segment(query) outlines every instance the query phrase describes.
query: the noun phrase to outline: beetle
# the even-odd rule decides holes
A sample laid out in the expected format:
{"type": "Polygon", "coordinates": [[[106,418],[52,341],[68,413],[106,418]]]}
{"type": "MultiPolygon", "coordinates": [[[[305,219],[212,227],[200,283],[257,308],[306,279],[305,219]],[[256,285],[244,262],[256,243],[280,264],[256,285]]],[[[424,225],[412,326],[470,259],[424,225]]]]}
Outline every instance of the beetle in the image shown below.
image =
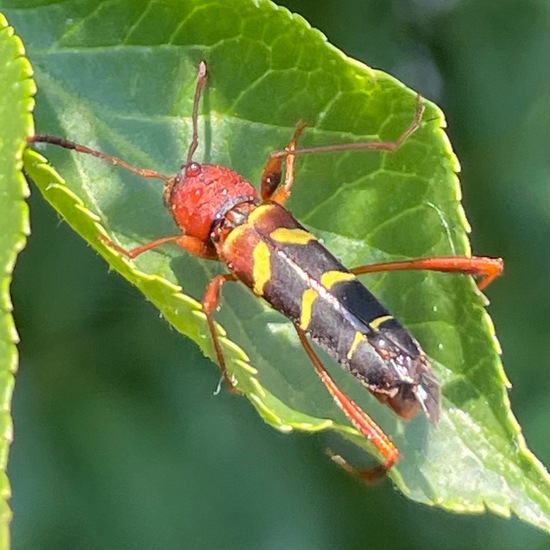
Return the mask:
{"type": "Polygon", "coordinates": [[[356,429],[373,444],[384,460],[374,468],[355,470],[339,456],[332,457],[345,468],[358,473],[366,480],[376,479],[389,470],[399,458],[399,451],[389,438],[361,407],[341,390],[325,368],[309,340],[314,341],[356,378],[380,401],[388,406],[401,418],[410,419],[421,409],[434,425],[440,416],[440,386],[419,343],[357,278],[359,274],[385,270],[422,269],[464,273],[480,277],[479,288],[483,288],[502,272],[503,262],[498,258],[474,257],[433,257],[346,268],[284,207],[294,182],[295,157],[306,154],[355,150],[395,151],[420,127],[424,109],[421,97],[417,96],[413,121],[395,141],[373,141],[298,148],[298,140],[306,124],[299,122],[286,148],[272,152],[263,170],[260,193],[240,174],[224,166],[198,163],[193,158],[198,146],[198,115],[201,96],[207,81],[206,63],[202,60],[199,65],[192,111],[192,136],[186,159],[175,176],[167,176],[154,170],[135,168],[121,159],[64,139],[46,135],[36,135],[28,139],[29,143],[48,143],[97,157],[143,177],[160,179],[164,184],[164,202],[179,230],[178,234],[156,239],[129,250],[102,236],[104,243],[130,260],[158,246],[173,243],[195,256],[221,262],[228,268],[228,273],[216,275],[207,286],[202,303],[218,362],[228,387],[233,390],[233,383],[226,369],[224,356],[214,324],[214,313],[219,303],[223,284],[232,281],[239,281],[291,321],[316,372],[337,405],[356,429]]]}

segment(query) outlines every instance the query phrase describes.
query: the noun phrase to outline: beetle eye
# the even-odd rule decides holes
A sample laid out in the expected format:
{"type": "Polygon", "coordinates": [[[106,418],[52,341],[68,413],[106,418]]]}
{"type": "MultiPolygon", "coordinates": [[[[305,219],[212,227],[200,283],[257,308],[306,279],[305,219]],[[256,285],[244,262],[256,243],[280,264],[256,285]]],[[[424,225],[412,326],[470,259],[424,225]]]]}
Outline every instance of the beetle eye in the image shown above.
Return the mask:
{"type": "Polygon", "coordinates": [[[191,163],[185,167],[185,173],[186,177],[195,177],[199,175],[201,171],[201,165],[195,162],[191,163]]]}

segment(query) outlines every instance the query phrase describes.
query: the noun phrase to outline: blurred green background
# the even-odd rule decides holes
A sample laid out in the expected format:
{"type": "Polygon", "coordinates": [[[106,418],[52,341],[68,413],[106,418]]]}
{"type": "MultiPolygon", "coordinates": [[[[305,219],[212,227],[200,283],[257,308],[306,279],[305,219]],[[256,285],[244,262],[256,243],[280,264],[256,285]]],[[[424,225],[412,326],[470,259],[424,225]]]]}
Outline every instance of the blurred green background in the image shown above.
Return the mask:
{"type": "MultiPolygon", "coordinates": [[[[31,201],[33,234],[17,268],[13,291],[21,343],[21,365],[14,397],[15,438],[9,464],[14,496],[13,547],[17,549],[130,548],[264,549],[447,548],[547,548],[548,538],[534,528],[490,515],[462,517],[408,502],[387,481],[367,488],[332,465],[324,455],[323,437],[278,434],[263,424],[246,400],[222,393],[213,397],[220,373],[191,343],[170,330],[154,309],[120,278],[108,274],[104,263],[65,226],[35,192],[31,201]]],[[[461,162],[464,205],[473,228],[472,241],[476,253],[505,257],[507,274],[489,289],[490,308],[504,352],[504,364],[514,387],[509,396],[529,446],[546,465],[550,463],[548,402],[550,229],[548,186],[549,30],[550,12],[547,1],[398,1],[286,2],[346,53],[395,76],[441,106],[448,116],[450,138],[461,162]]]]}

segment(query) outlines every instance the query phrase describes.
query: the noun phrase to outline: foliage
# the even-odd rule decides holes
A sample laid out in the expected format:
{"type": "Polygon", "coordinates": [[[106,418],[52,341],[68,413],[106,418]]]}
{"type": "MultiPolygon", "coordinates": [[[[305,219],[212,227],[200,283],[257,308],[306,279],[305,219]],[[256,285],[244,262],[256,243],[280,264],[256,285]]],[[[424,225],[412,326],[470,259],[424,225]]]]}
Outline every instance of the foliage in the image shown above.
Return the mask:
{"type": "MultiPolygon", "coordinates": [[[[298,118],[309,122],[304,144],[371,138],[389,139],[398,135],[411,119],[415,95],[392,78],[345,58],[302,20],[264,1],[256,5],[243,1],[238,6],[209,2],[163,3],[169,15],[140,2],[72,2],[45,8],[14,11],[11,19],[27,42],[40,90],[38,128],[121,156],[134,164],[174,172],[189,140],[189,117],[197,60],[205,58],[210,66],[210,82],[203,110],[200,159],[229,165],[256,182],[268,152],[286,142],[298,118]]],[[[413,499],[458,511],[488,508],[506,516],[512,508],[519,516],[542,527],[548,520],[547,477],[527,450],[511,414],[491,326],[473,282],[464,278],[433,274],[401,274],[369,278],[369,285],[415,333],[432,359],[444,390],[444,416],[437,430],[431,430],[421,418],[404,426],[334,367],[335,376],[391,434],[405,456],[391,474],[396,485],[413,499]]],[[[324,239],[325,244],[349,265],[392,258],[469,252],[455,171],[458,165],[440,128],[445,124],[439,110],[430,104],[422,127],[397,154],[357,153],[304,159],[300,164],[297,189],[289,205],[298,218],[324,239]]],[[[66,152],[50,152],[70,189],[33,153],[28,153],[26,169],[48,199],[71,225],[108,259],[110,265],[139,287],[179,331],[193,338],[206,353],[213,354],[198,303],[205,283],[220,267],[185,256],[169,247],[127,263],[99,244],[97,236],[104,231],[128,247],[175,231],[161,203],[161,189],[83,156],[70,158],[66,152]]],[[[313,374],[287,323],[240,288],[224,290],[224,306],[218,317],[228,336],[224,341],[231,372],[264,419],[282,431],[331,429],[358,441],[313,374]]]]}

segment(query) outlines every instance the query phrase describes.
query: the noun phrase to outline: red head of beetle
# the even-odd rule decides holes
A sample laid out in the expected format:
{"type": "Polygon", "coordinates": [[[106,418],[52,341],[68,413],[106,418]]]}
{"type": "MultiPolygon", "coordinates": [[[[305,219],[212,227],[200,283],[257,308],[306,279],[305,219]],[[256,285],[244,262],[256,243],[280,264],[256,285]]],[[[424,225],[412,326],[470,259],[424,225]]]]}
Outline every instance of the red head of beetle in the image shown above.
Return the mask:
{"type": "Polygon", "coordinates": [[[238,173],[228,168],[218,165],[200,164],[192,162],[183,167],[173,179],[169,181],[166,187],[164,199],[167,207],[170,211],[176,223],[186,234],[197,238],[204,242],[209,241],[211,229],[215,221],[222,218],[228,211],[239,203],[258,200],[258,194],[255,188],[238,173]]]}

